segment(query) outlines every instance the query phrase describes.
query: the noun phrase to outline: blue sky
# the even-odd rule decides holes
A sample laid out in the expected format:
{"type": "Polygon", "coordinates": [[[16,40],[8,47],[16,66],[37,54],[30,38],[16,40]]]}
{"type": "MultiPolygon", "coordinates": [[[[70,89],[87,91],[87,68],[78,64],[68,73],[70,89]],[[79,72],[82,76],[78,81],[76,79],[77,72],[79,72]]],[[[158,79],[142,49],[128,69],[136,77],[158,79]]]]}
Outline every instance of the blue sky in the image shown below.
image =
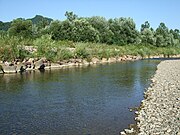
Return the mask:
{"type": "Polygon", "coordinates": [[[136,24],[138,29],[140,28],[141,24],[148,20],[153,28],[157,28],[160,22],[164,22],[168,27],[173,29],[177,28],[180,29],[180,0],[0,0],[0,21],[10,21],[16,18],[22,17],[23,18],[31,18],[38,14],[55,19],[61,20],[65,19],[64,15],[66,11],[72,11],[76,14],[81,17],[102,16],[108,18],[129,17],[133,18],[136,24]]]}

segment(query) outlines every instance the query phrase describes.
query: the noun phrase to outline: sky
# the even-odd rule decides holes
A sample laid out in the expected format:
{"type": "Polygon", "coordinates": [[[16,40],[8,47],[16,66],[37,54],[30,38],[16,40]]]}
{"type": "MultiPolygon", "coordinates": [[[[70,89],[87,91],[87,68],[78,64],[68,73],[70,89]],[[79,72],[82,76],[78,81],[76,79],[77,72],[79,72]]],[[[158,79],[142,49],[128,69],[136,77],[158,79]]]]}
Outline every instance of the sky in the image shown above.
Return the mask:
{"type": "Polygon", "coordinates": [[[149,21],[150,25],[155,29],[159,26],[160,22],[164,22],[168,28],[175,29],[180,29],[180,0],[0,0],[0,21],[7,22],[17,18],[32,18],[36,15],[40,15],[51,18],[55,20],[64,20],[65,16],[64,15],[66,11],[72,11],[80,17],[102,16],[108,19],[112,18],[127,17],[133,18],[135,22],[138,30],[145,21],[149,21]]]}

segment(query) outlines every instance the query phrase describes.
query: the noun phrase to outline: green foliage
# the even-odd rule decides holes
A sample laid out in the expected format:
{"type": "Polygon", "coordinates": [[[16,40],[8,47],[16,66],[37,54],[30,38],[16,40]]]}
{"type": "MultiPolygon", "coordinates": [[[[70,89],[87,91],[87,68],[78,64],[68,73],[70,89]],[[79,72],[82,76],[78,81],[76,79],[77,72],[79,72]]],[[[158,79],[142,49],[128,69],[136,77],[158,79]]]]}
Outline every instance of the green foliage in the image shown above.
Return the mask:
{"type": "Polygon", "coordinates": [[[163,46],[161,47],[165,46],[163,47],[172,46],[174,45],[174,43],[173,34],[170,33],[168,29],[165,25],[164,23],[160,23],[159,27],[157,28],[155,33],[156,39],[156,46],[163,46]]]}
{"type": "Polygon", "coordinates": [[[11,24],[11,22],[4,22],[0,21],[0,32],[2,30],[3,31],[7,31],[9,28],[11,24]]]}
{"type": "Polygon", "coordinates": [[[57,53],[57,49],[55,45],[55,41],[52,40],[50,35],[45,35],[41,36],[42,37],[36,39],[36,41],[35,39],[33,43],[37,48],[37,56],[41,57],[39,56],[41,56],[49,58],[47,59],[52,59],[57,53]]]}
{"type": "Polygon", "coordinates": [[[31,20],[33,24],[38,25],[44,23],[42,24],[47,24],[45,25],[44,26],[44,27],[50,24],[51,21],[52,23],[53,19],[41,16],[42,15],[37,15],[33,18],[29,19],[26,20],[31,20]]]}
{"type": "Polygon", "coordinates": [[[65,15],[67,19],[63,21],[58,20],[54,21],[52,19],[43,17],[38,15],[34,18],[25,20],[21,18],[13,20],[12,22],[6,23],[0,22],[0,60],[15,59],[22,59],[26,57],[45,57],[50,60],[60,60],[74,58],[81,58],[90,59],[93,57],[106,58],[119,56],[124,55],[140,55],[143,57],[147,57],[153,55],[158,55],[163,54],[164,56],[168,56],[171,54],[179,54],[180,40],[180,31],[177,29],[173,30],[169,30],[165,24],[166,23],[160,23],[159,27],[155,30],[152,29],[148,21],[141,25],[140,31],[137,31],[135,22],[130,18],[117,18],[108,20],[103,17],[97,16],[87,18],[83,17],[79,17],[72,12],[66,12],[65,15]],[[34,53],[33,54],[25,50],[25,46],[32,46],[38,50],[34,53]],[[7,32],[7,28],[9,28],[7,32]]]}
{"type": "Polygon", "coordinates": [[[66,11],[65,16],[66,16],[68,21],[72,22],[78,18],[78,16],[72,12],[70,12],[66,11]]]}
{"type": "Polygon", "coordinates": [[[76,49],[75,54],[75,58],[80,58],[85,59],[83,58],[88,58],[90,54],[88,52],[86,48],[82,46],[77,46],[76,49]]]}
{"type": "Polygon", "coordinates": [[[152,28],[150,28],[150,24],[147,20],[144,25],[143,23],[141,26],[141,34],[140,32],[141,36],[141,42],[142,44],[151,45],[155,45],[156,43],[156,39],[154,35],[154,32],[152,28]]]}
{"type": "Polygon", "coordinates": [[[98,31],[89,24],[89,22],[84,19],[77,19],[79,20],[75,20],[74,23],[74,28],[72,30],[72,37],[73,41],[78,42],[82,41],[89,42],[98,42],[99,40],[99,38],[98,31]]]}
{"type": "Polygon", "coordinates": [[[65,48],[60,48],[58,51],[56,57],[55,55],[55,60],[66,60],[70,59],[74,57],[74,53],[71,51],[65,48]]]}
{"type": "Polygon", "coordinates": [[[136,43],[137,35],[138,37],[138,32],[135,28],[135,24],[133,20],[134,19],[128,18],[116,18],[114,19],[110,19],[109,21],[109,25],[110,29],[112,32],[113,34],[111,43],[112,42],[113,44],[124,45],[129,44],[136,43]]]}
{"type": "Polygon", "coordinates": [[[141,32],[145,30],[146,29],[150,29],[150,24],[147,20],[145,23],[141,25],[141,32]]]}
{"type": "Polygon", "coordinates": [[[11,25],[11,26],[8,31],[10,36],[16,36],[24,38],[31,38],[32,36],[32,21],[28,20],[26,20],[19,18],[20,19],[13,20],[12,24],[11,25]]]}
{"type": "Polygon", "coordinates": [[[97,16],[93,16],[95,17],[87,18],[86,18],[87,20],[92,26],[95,30],[97,30],[98,33],[97,33],[99,37],[99,41],[98,39],[96,42],[100,41],[98,42],[105,43],[110,43],[112,42],[112,38],[113,34],[111,30],[109,29],[109,25],[107,20],[103,17],[97,16]]]}

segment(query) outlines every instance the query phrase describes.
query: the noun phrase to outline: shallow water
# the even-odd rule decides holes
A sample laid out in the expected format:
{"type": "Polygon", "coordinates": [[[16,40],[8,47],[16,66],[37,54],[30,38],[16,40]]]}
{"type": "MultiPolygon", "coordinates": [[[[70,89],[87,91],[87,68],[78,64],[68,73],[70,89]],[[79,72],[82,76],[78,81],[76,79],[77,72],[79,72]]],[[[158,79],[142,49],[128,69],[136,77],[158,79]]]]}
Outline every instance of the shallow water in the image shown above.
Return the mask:
{"type": "Polygon", "coordinates": [[[140,60],[142,61],[128,62],[124,62],[112,64],[98,65],[94,66],[73,68],[47,71],[43,73],[39,72],[29,72],[21,74],[5,75],[0,75],[0,134],[48,134],[56,135],[54,134],[63,135],[119,135],[119,132],[128,127],[128,124],[134,123],[134,113],[130,112],[128,108],[139,106],[140,102],[143,98],[143,92],[148,86],[150,82],[149,80],[155,72],[157,64],[160,62],[156,60],[140,60]]]}

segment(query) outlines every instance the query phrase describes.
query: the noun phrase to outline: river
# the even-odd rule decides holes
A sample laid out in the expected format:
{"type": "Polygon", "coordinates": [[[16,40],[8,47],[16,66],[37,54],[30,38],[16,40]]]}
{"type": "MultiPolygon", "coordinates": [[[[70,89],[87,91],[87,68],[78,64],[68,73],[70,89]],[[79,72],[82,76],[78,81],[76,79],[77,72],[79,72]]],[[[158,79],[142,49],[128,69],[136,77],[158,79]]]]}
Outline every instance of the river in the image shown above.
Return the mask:
{"type": "Polygon", "coordinates": [[[143,93],[150,83],[150,79],[155,72],[157,64],[161,61],[155,60],[140,60],[133,62],[123,62],[111,64],[99,65],[94,65],[86,67],[81,67],[61,69],[42,72],[29,72],[21,74],[0,75],[0,134],[22,134],[31,135],[29,134],[58,135],[119,135],[119,132],[128,127],[128,124],[134,123],[134,112],[130,112],[128,108],[139,106],[141,101],[143,98],[143,93]]]}

